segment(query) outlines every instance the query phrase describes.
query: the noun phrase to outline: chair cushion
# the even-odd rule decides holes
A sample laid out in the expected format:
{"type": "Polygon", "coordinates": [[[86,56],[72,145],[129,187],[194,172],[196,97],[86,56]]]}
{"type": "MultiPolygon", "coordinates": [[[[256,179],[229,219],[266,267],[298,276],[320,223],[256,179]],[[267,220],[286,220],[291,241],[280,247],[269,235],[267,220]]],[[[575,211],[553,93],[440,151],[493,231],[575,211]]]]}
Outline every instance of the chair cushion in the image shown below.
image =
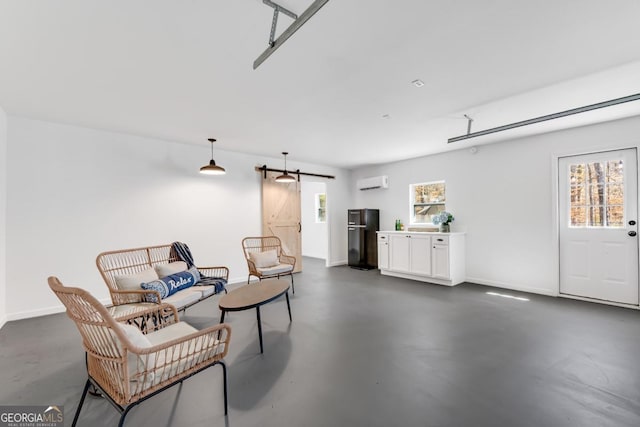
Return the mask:
{"type": "Polygon", "coordinates": [[[119,290],[140,290],[141,284],[153,281],[158,279],[159,277],[155,270],[153,268],[149,268],[140,272],[132,274],[126,275],[117,275],[114,277],[116,285],[119,290]]]}
{"type": "MultiPolygon", "coordinates": [[[[146,283],[142,283],[141,287],[146,290],[154,290],[159,292],[160,296],[163,300],[179,291],[192,286],[200,280],[200,275],[196,268],[193,267],[189,270],[177,273],[146,283]]],[[[155,296],[150,298],[155,299],[155,296]]]]}
{"type": "Polygon", "coordinates": [[[200,293],[202,298],[207,297],[215,293],[216,293],[216,286],[210,285],[199,285],[190,289],[191,291],[200,293]]]}
{"type": "Polygon", "coordinates": [[[257,268],[266,268],[270,267],[277,266],[279,262],[276,250],[269,250],[262,252],[256,252],[250,253],[250,258],[254,263],[257,268]]]}
{"type": "MultiPolygon", "coordinates": [[[[155,366],[156,358],[154,352],[147,355],[140,355],[133,353],[129,350],[127,353],[127,360],[128,370],[131,382],[142,381],[148,382],[153,381],[155,375],[151,372],[145,373],[155,366]]],[[[125,334],[131,343],[135,346],[142,349],[150,347],[153,345],[147,337],[142,333],[140,329],[133,325],[119,323],[118,325],[125,334]]],[[[119,340],[118,345],[122,352],[123,345],[119,340]]]]}
{"type": "Polygon", "coordinates": [[[166,264],[157,264],[154,268],[159,278],[163,278],[177,273],[182,272],[187,270],[187,266],[186,262],[182,261],[176,261],[178,262],[173,262],[166,264]]]}
{"type": "Polygon", "coordinates": [[[257,268],[258,272],[262,275],[267,276],[281,274],[285,273],[290,272],[293,270],[293,266],[289,264],[278,264],[276,265],[271,267],[265,268],[257,268]]]}
{"type": "Polygon", "coordinates": [[[192,287],[192,288],[185,289],[166,298],[162,299],[162,302],[165,302],[174,305],[178,310],[185,306],[196,302],[202,298],[202,294],[198,291],[192,287]]]}

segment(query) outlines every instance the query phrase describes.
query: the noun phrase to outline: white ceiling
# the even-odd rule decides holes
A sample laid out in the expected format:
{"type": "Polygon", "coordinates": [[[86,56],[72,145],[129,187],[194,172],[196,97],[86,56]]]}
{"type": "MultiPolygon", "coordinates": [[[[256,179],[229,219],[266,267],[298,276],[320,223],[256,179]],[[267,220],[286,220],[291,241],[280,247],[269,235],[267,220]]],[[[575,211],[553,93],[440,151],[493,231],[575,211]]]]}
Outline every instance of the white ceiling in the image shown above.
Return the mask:
{"type": "MultiPolygon", "coordinates": [[[[11,114],[206,146],[208,137],[218,138],[217,149],[277,157],[281,151],[290,151],[289,159],[351,168],[467,147],[474,141],[448,144],[446,139],[466,133],[465,112],[474,118],[473,131],[640,92],[640,2],[636,0],[488,0],[435,1],[431,0],[331,0],[260,67],[253,71],[252,62],[266,49],[273,10],[258,0],[0,0],[0,105],[11,114]],[[426,85],[417,89],[410,82],[420,78],[426,85]]],[[[278,3],[300,15],[313,0],[282,0],[278,3]]],[[[623,114],[589,120],[596,121],[640,113],[640,108],[630,104],[623,114]]],[[[280,14],[279,34],[292,20],[280,14]]]]}

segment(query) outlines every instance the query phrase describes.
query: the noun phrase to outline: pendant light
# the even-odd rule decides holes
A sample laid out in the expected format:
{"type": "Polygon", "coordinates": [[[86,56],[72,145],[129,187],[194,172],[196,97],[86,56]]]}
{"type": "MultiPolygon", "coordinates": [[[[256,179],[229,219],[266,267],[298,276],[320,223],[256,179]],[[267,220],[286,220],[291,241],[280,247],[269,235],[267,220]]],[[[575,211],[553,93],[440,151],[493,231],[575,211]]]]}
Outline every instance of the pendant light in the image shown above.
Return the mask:
{"type": "Polygon", "coordinates": [[[286,166],[286,157],[288,154],[288,152],[281,152],[284,156],[284,161],[285,165],[283,174],[275,178],[275,181],[279,183],[291,183],[296,181],[296,178],[293,176],[288,174],[286,166]]]}
{"type": "Polygon", "coordinates": [[[208,165],[206,165],[200,168],[200,173],[210,175],[224,175],[226,172],[224,168],[220,166],[216,165],[215,161],[213,158],[213,143],[216,139],[211,138],[207,140],[211,141],[211,159],[208,165]]]}

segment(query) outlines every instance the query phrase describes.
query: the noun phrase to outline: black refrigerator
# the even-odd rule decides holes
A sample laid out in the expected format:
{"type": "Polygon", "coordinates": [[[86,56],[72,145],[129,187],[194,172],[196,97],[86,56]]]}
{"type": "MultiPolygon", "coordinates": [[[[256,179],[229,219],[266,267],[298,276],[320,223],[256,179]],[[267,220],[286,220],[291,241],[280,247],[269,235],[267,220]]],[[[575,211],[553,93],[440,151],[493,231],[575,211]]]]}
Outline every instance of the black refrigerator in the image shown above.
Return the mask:
{"type": "Polygon", "coordinates": [[[350,209],[348,212],[348,265],[353,268],[362,269],[373,269],[377,268],[377,237],[376,232],[379,231],[379,209],[350,209]]]}

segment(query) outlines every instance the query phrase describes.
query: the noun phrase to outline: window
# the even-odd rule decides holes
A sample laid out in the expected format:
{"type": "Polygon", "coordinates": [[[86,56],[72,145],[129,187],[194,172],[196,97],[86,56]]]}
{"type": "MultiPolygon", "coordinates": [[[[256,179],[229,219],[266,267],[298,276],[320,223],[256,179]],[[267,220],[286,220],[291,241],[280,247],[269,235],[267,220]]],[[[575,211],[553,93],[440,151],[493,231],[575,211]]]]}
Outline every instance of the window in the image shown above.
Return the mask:
{"type": "Polygon", "coordinates": [[[445,210],[445,181],[439,181],[437,182],[423,183],[410,185],[411,208],[410,216],[412,224],[432,224],[431,216],[439,213],[445,210]]]}
{"type": "Polygon", "coordinates": [[[315,205],[316,219],[316,223],[326,223],[326,193],[315,193],[315,205]]]}
{"type": "Polygon", "coordinates": [[[618,228],[624,226],[624,172],[622,160],[576,164],[570,165],[570,227],[614,227],[618,228]]]}

